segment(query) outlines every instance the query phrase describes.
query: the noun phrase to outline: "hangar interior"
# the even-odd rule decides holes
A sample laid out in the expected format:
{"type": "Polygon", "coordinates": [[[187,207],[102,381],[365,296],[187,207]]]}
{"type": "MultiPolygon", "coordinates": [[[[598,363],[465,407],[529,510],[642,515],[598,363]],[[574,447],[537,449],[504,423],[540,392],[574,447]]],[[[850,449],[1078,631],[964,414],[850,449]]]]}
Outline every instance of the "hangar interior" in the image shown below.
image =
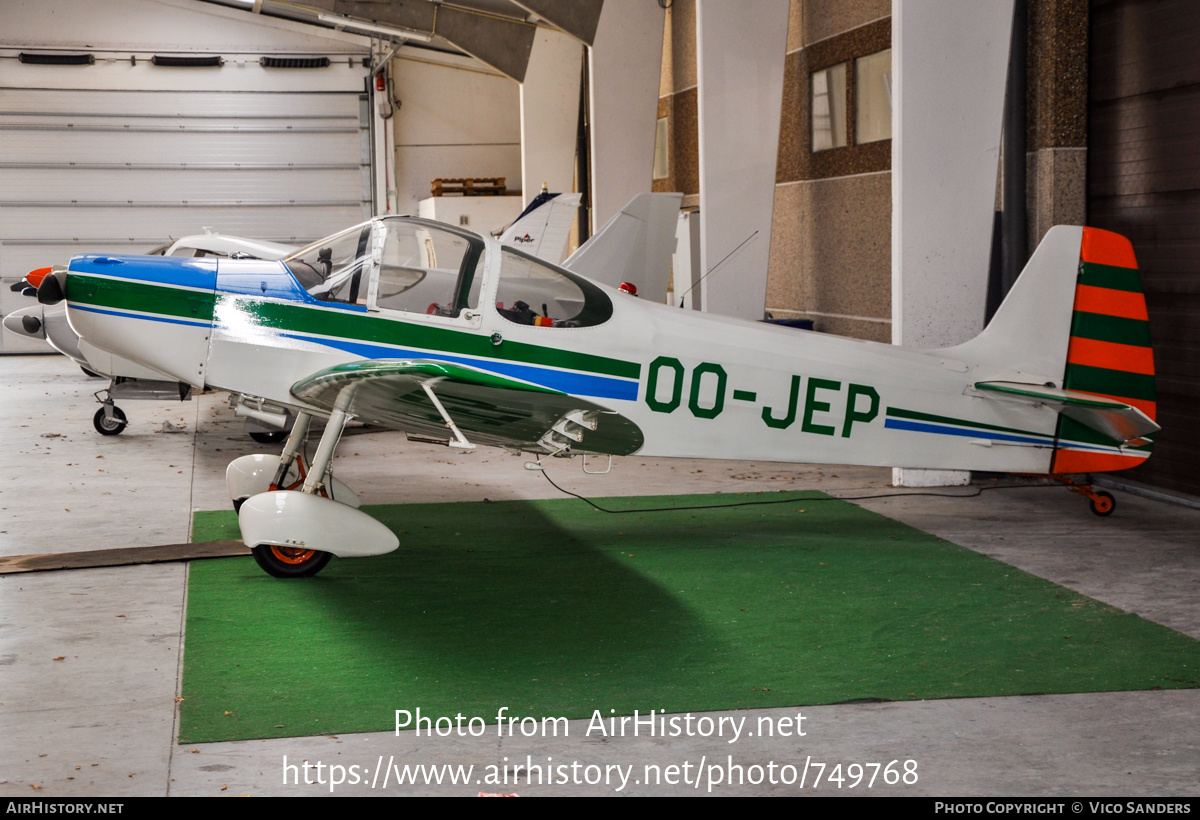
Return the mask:
{"type": "MultiPolygon", "coordinates": [[[[543,189],[584,195],[567,247],[574,251],[641,192],[682,193],[672,268],[655,272],[672,304],[738,318],[807,321],[817,332],[917,347],[954,345],[977,334],[1049,228],[1080,223],[1128,235],[1139,260],[1154,348],[1159,425],[1154,455],[1144,466],[1100,480],[1120,501],[1115,517],[1093,518],[1076,496],[1034,485],[971,496],[972,487],[912,495],[903,486],[966,484],[969,477],[871,468],[618,457],[607,479],[555,465],[546,475],[585,497],[820,491],[920,531],[1197,641],[1198,397],[1195,165],[1185,144],[1197,117],[1200,26],[1185,4],[1166,0],[1012,0],[967,8],[953,0],[755,0],[753,7],[728,0],[414,0],[118,0],[103,5],[62,0],[0,0],[5,26],[0,36],[0,313],[31,304],[14,286],[34,267],[66,263],[74,253],[137,254],[186,235],[214,232],[300,246],[379,213],[426,215],[483,233],[499,233],[543,189]],[[431,197],[431,179],[505,180],[502,196],[431,197]]],[[[574,721],[571,738],[428,738],[384,731],[303,733],[187,745],[180,740],[192,561],[111,566],[76,554],[189,543],[201,512],[229,509],[224,464],[256,451],[220,394],[128,404],[129,430],[107,438],[92,430],[93,393],[104,386],[40,341],[5,332],[0,340],[6,473],[0,493],[0,555],[10,559],[0,579],[0,794],[17,797],[330,793],[327,787],[280,784],[280,759],[399,758],[505,766],[527,756],[663,766],[728,750],[725,739],[592,738],[574,721]],[[83,568],[28,573],[28,556],[69,555],[83,568]]],[[[1200,752],[1188,730],[1200,704],[1189,678],[1166,687],[1019,690],[961,699],[866,699],[806,706],[812,738],[759,738],[732,748],[745,759],[919,760],[918,784],[888,784],[892,795],[1195,795],[1200,752]]],[[[464,454],[357,427],[341,448],[337,473],[369,504],[540,502],[563,494],[501,450],[464,454]]],[[[608,786],[529,784],[528,773],[511,789],[524,794],[609,794],[608,786]]],[[[919,630],[919,624],[861,625],[883,645],[919,630]]],[[[720,794],[797,794],[795,784],[741,783],[720,794]]],[[[627,794],[685,794],[691,785],[644,783],[627,794]]],[[[422,786],[393,793],[461,794],[493,789],[422,786]]],[[[748,713],[780,720],[796,710],[774,704],[748,713]]],[[[696,637],[678,626],[661,640],[686,643],[696,637]]],[[[976,475],[975,490],[1007,481],[976,475]]],[[[378,794],[361,782],[340,793],[378,794]]]]}

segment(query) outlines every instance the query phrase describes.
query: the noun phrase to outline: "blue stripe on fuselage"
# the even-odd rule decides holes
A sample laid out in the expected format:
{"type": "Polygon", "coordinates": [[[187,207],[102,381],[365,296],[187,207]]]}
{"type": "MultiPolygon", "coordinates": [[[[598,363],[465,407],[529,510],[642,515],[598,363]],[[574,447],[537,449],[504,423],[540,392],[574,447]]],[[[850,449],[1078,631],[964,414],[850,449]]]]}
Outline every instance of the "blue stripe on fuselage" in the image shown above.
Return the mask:
{"type": "Polygon", "coordinates": [[[1054,438],[1050,437],[1035,438],[1027,436],[1019,436],[991,431],[959,428],[897,419],[889,416],[885,421],[885,428],[968,437],[974,438],[1052,446],[1054,438]]]}
{"type": "Polygon", "coordinates": [[[1017,443],[1027,443],[1049,447],[1056,447],[1107,453],[1122,452],[1117,445],[1110,446],[1094,445],[1072,442],[1056,442],[1053,437],[1037,438],[1005,434],[992,431],[966,429],[897,419],[889,416],[885,421],[885,428],[940,434],[960,436],[998,441],[1007,441],[1017,443]]]}
{"type": "Polygon", "coordinates": [[[166,318],[161,316],[137,314],[113,310],[109,310],[83,306],[76,303],[69,303],[70,310],[88,312],[125,318],[137,319],[196,327],[207,329],[211,328],[211,322],[198,322],[166,318]]]}
{"type": "MultiPolygon", "coordinates": [[[[371,344],[350,340],[281,333],[285,337],[326,345],[370,359],[404,357],[431,358],[463,364],[515,378],[565,393],[589,397],[637,401],[638,382],[602,376],[545,368],[539,366],[474,358],[371,344]]],[[[71,271],[158,284],[215,290],[217,285],[216,260],[204,258],[93,255],[76,256],[71,263],[71,271]]],[[[224,276],[221,292],[262,297],[262,282],[267,281],[267,290],[284,297],[283,301],[364,312],[364,306],[320,302],[301,289],[292,290],[290,272],[280,263],[260,263],[260,270],[230,268],[237,271],[239,281],[224,276]]],[[[72,304],[72,309],[128,318],[206,328],[209,324],[169,318],[88,307],[72,304]]]]}

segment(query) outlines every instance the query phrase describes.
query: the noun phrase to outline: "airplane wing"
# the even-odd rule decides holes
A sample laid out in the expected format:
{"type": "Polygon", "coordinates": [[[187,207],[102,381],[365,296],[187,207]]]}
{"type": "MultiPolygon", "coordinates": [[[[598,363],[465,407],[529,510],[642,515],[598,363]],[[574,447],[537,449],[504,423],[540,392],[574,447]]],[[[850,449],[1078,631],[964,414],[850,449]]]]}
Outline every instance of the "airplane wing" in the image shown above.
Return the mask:
{"type": "Polygon", "coordinates": [[[1108,437],[1117,443],[1135,445],[1145,443],[1142,437],[1158,432],[1161,428],[1142,411],[1123,402],[1094,395],[1055,388],[1014,382],[991,381],[974,383],[974,389],[993,394],[997,398],[1052,407],[1064,415],[1108,437]]]}
{"type": "Polygon", "coordinates": [[[617,455],[631,454],[642,446],[644,436],[632,421],[594,402],[534,384],[460,364],[443,361],[384,359],[352,362],[328,368],[296,383],[290,390],[296,399],[330,411],[337,407],[365,423],[446,440],[448,427],[453,431],[461,430],[472,442],[545,453],[554,452],[568,445],[574,450],[617,455]]]}

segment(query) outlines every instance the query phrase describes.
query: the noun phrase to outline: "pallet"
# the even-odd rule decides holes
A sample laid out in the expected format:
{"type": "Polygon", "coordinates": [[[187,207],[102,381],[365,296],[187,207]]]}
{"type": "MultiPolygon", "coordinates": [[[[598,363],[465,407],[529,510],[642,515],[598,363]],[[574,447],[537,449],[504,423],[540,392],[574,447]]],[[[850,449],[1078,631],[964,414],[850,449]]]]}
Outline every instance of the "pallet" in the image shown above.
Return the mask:
{"type": "Polygon", "coordinates": [[[501,196],[506,195],[506,177],[496,178],[437,178],[432,180],[432,196],[436,197],[457,195],[466,196],[501,196]]]}

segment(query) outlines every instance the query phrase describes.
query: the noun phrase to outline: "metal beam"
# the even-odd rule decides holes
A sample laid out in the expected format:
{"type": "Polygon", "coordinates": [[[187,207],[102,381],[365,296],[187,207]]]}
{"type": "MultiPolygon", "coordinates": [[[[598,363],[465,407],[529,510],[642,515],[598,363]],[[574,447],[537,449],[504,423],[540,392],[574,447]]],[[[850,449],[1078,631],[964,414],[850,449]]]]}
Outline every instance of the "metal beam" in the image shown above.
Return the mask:
{"type": "Polygon", "coordinates": [[[434,33],[486,64],[518,82],[523,83],[536,32],[536,26],[522,22],[507,20],[496,16],[474,13],[443,5],[437,7],[436,22],[434,33]]]}
{"type": "MultiPolygon", "coordinates": [[[[437,13],[437,7],[425,0],[332,0],[332,11],[337,14],[381,24],[397,26],[427,33],[432,32],[437,13]]],[[[313,0],[306,0],[305,5],[317,5],[313,0]]],[[[323,4],[328,5],[328,0],[323,4]]]]}
{"type": "Polygon", "coordinates": [[[593,45],[604,0],[511,0],[514,4],[537,16],[548,23],[577,39],[587,46],[593,45]]]}

